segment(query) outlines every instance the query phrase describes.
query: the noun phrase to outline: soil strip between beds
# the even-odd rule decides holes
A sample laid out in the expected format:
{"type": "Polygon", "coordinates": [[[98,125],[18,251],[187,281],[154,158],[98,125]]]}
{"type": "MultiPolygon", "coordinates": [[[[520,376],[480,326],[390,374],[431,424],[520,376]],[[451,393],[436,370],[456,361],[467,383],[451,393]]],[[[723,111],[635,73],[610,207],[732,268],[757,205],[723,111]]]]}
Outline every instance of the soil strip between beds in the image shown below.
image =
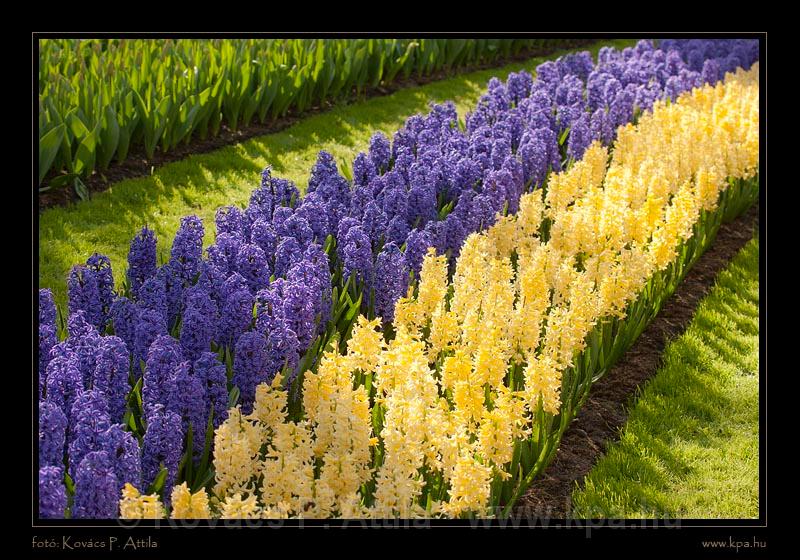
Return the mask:
{"type": "Polygon", "coordinates": [[[669,340],[683,333],[691,320],[700,301],[713,287],[717,275],[752,237],[758,226],[758,203],[733,222],[722,225],[711,247],[698,260],[656,317],[614,367],[592,386],[588,399],[564,434],[554,460],[541,476],[534,481],[514,509],[513,517],[531,519],[565,519],[571,516],[571,496],[577,481],[580,485],[608,445],[619,438],[620,430],[627,420],[629,406],[637,388],[653,376],[661,365],[662,354],[669,340]]]}

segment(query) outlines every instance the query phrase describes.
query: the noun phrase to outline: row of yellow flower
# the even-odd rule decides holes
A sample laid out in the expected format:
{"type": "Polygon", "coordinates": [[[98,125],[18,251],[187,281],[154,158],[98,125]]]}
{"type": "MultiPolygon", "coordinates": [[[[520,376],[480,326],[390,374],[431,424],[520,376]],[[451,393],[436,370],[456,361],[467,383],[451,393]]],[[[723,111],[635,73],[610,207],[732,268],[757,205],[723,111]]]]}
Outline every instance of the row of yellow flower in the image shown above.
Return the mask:
{"type": "MultiPolygon", "coordinates": [[[[303,420],[291,422],[286,415],[288,395],[279,376],[271,386],[259,385],[253,414],[246,416],[234,408],[215,434],[215,483],[210,495],[203,489],[193,495],[184,484],[173,489],[171,500],[172,518],[364,517],[492,515],[503,487],[519,475],[519,442],[539,438],[540,423],[561,411],[562,374],[586,346],[587,336],[604,317],[622,317],[653,275],[668,267],[704,211],[713,211],[730,178],[753,178],[758,166],[758,64],[749,71],[728,75],[723,83],[692,90],[673,104],[659,103],[635,125],[622,126],[609,163],[609,152],[597,143],[565,173],[552,177],[545,188],[523,196],[518,214],[500,218],[493,228],[467,238],[449,283],[446,260],[431,250],[423,264],[418,287],[397,303],[392,339],[387,341],[377,329],[379,322],[360,319],[344,354],[326,352],[316,372],[305,372],[302,385],[303,420]]],[[[123,491],[122,517],[162,517],[166,512],[155,496],[142,496],[130,485],[123,491]]]]}

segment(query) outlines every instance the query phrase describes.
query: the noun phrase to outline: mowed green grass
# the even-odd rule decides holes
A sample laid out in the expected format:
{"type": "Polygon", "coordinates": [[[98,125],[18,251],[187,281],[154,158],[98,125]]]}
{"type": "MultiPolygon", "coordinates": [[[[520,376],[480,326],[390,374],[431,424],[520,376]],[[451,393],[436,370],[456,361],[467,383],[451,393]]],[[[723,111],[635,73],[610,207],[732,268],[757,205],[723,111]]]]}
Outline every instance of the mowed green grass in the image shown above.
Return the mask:
{"type": "Polygon", "coordinates": [[[715,287],[700,304],[686,332],[669,344],[665,351],[663,367],[644,387],[631,411],[619,441],[613,444],[585,479],[585,487],[573,493],[574,516],[581,518],[757,518],[759,511],[759,389],[759,246],[757,238],[750,241],[718,277],[715,287]]]}
{"type": "MultiPolygon", "coordinates": [[[[340,162],[351,163],[358,152],[367,150],[371,134],[380,131],[390,136],[413,114],[427,112],[429,103],[453,100],[461,118],[475,106],[489,79],[495,75],[504,81],[509,73],[524,69],[530,71],[545,60],[556,58],[568,51],[562,51],[545,58],[535,58],[499,68],[469,73],[419,87],[408,88],[389,95],[335,108],[327,112],[309,117],[279,133],[259,137],[209,153],[190,156],[186,159],[155,169],[151,176],[122,181],[86,202],[47,210],[39,218],[39,287],[52,289],[58,306],[64,307],[66,300],[66,277],[73,264],[84,262],[95,251],[110,257],[117,286],[123,280],[130,240],[145,223],[157,233],[160,258],[166,259],[181,217],[195,213],[204,221],[206,246],[214,241],[214,212],[221,205],[246,205],[252,190],[259,185],[261,171],[269,164],[273,167],[273,175],[293,180],[303,192],[319,150],[327,150],[340,162]]],[[[589,49],[595,56],[600,47],[608,45],[620,48],[634,44],[631,40],[601,41],[589,49]]]]}

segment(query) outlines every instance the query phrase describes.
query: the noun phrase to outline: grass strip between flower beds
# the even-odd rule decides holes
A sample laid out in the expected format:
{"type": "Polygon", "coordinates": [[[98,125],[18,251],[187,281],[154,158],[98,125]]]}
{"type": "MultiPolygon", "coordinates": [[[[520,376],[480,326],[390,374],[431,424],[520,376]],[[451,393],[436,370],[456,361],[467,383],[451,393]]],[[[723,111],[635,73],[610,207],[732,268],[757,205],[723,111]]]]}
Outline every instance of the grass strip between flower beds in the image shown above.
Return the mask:
{"type": "Polygon", "coordinates": [[[612,444],[573,494],[574,516],[581,518],[753,518],[758,516],[758,502],[759,302],[759,242],[757,237],[748,243],[718,276],[714,288],[701,302],[688,329],[678,338],[670,342],[663,354],[664,364],[653,378],[642,387],[618,441],[612,444]]]}

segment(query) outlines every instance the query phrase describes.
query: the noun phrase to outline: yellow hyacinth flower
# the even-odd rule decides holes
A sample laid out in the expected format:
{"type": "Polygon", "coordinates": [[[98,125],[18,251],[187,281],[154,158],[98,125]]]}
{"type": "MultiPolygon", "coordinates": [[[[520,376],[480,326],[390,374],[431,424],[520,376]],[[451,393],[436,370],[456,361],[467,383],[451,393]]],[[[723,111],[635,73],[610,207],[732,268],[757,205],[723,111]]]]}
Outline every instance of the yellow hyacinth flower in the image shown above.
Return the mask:
{"type": "Polygon", "coordinates": [[[191,493],[186,482],[179,485],[174,486],[172,491],[171,498],[172,507],[171,516],[174,519],[207,519],[211,518],[209,506],[209,499],[205,489],[202,488],[194,494],[191,493]]]}
{"type": "Polygon", "coordinates": [[[258,505],[256,496],[251,494],[246,498],[242,498],[242,493],[237,493],[227,496],[220,505],[221,519],[257,519],[261,517],[261,510],[258,505]]]}
{"type": "Polygon", "coordinates": [[[122,490],[122,498],[120,502],[120,517],[123,519],[161,519],[165,517],[166,512],[164,507],[157,494],[147,495],[141,495],[139,491],[130,483],[126,483],[122,490]]]}

